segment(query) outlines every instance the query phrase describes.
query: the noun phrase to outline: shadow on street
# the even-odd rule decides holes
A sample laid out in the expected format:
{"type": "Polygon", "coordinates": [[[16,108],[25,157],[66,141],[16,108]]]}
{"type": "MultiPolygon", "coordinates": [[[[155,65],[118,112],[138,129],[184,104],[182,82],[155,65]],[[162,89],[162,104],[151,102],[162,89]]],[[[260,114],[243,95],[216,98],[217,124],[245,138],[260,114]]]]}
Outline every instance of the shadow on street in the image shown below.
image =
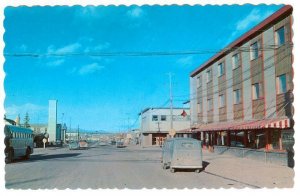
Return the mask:
{"type": "Polygon", "coordinates": [[[22,159],[17,159],[12,162],[12,163],[16,163],[25,162],[23,163],[30,162],[34,162],[47,160],[54,159],[60,159],[72,157],[75,157],[81,154],[82,153],[69,153],[65,154],[59,154],[47,155],[41,154],[35,155],[31,155],[30,159],[26,160],[22,159]]]}

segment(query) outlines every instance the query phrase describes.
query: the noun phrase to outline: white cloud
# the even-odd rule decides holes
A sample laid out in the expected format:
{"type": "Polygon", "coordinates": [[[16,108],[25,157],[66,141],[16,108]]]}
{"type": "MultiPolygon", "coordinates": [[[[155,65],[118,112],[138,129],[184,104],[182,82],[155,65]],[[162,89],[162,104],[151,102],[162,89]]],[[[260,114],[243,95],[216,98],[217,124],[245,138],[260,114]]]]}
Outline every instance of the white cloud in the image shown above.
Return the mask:
{"type": "Polygon", "coordinates": [[[41,113],[47,113],[47,107],[45,106],[38,105],[30,103],[25,103],[27,104],[19,105],[14,105],[14,104],[5,108],[7,118],[11,118],[15,119],[20,113],[21,119],[25,116],[26,112],[28,112],[29,116],[32,116],[41,113]]]}
{"type": "Polygon", "coordinates": [[[273,11],[269,10],[265,10],[263,11],[256,8],[255,8],[251,10],[251,11],[248,15],[240,20],[235,24],[233,32],[231,34],[227,40],[228,41],[224,44],[227,45],[232,41],[232,40],[236,38],[236,36],[243,33],[251,27],[258,24],[258,23],[262,21],[273,13],[273,11]]]}
{"type": "Polygon", "coordinates": [[[95,46],[90,47],[92,46],[90,46],[86,47],[84,51],[84,52],[88,53],[86,52],[95,52],[100,51],[106,49],[110,47],[110,43],[108,42],[104,42],[106,43],[99,44],[95,46]]]}
{"type": "Polygon", "coordinates": [[[66,61],[63,59],[59,59],[57,60],[51,61],[47,63],[47,66],[54,67],[56,67],[61,65],[66,61]]]}
{"type": "Polygon", "coordinates": [[[97,51],[109,48],[110,47],[110,43],[108,42],[104,42],[106,43],[100,44],[95,46],[94,49],[97,51]]]}
{"type": "Polygon", "coordinates": [[[128,11],[127,10],[127,15],[133,18],[138,18],[144,15],[144,11],[139,7],[136,7],[132,9],[128,11]]]}
{"type": "MultiPolygon", "coordinates": [[[[81,75],[85,75],[94,73],[99,71],[103,69],[104,67],[105,66],[101,66],[97,63],[91,63],[93,64],[88,64],[83,66],[78,70],[78,74],[81,75]]],[[[76,71],[75,69],[73,72],[76,71]]]]}
{"type": "Polygon", "coordinates": [[[27,50],[27,45],[23,44],[18,48],[22,51],[23,51],[23,52],[27,50]]]}
{"type": "Polygon", "coordinates": [[[258,23],[271,14],[273,13],[269,10],[265,11],[262,11],[258,9],[254,8],[246,17],[240,20],[236,23],[236,31],[240,31],[245,30],[254,24],[256,24],[258,23]]]}
{"type": "Polygon", "coordinates": [[[194,60],[193,57],[194,56],[186,56],[188,57],[183,57],[177,60],[176,63],[180,65],[188,66],[192,65],[194,60]]]}
{"type": "Polygon", "coordinates": [[[80,7],[80,8],[75,14],[77,15],[74,15],[82,18],[86,18],[95,17],[101,16],[101,14],[97,8],[96,6],[83,6],[85,7],[80,7]]]}
{"type": "Polygon", "coordinates": [[[52,45],[49,46],[47,50],[49,54],[50,53],[58,53],[56,54],[65,53],[70,53],[74,52],[80,48],[81,48],[81,44],[79,43],[73,43],[57,49],[52,45]]]}

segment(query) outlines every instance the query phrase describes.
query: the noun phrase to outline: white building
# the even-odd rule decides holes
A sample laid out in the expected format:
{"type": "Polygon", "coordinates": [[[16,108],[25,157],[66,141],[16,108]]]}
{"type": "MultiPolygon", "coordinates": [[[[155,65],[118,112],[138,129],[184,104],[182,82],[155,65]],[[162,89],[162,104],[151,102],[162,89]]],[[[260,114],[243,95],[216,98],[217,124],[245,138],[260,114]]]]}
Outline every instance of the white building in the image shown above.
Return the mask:
{"type": "Polygon", "coordinates": [[[49,100],[49,105],[48,122],[48,128],[47,130],[49,135],[48,142],[52,143],[56,143],[57,139],[60,139],[60,137],[56,137],[61,134],[59,133],[57,133],[57,100],[49,100]]]}
{"type": "MultiPolygon", "coordinates": [[[[139,114],[140,115],[141,125],[141,146],[161,145],[167,137],[171,129],[171,115],[170,108],[147,108],[139,114]]],[[[173,128],[176,132],[176,137],[190,137],[189,131],[190,129],[190,108],[173,108],[173,128]],[[185,129],[187,131],[181,131],[185,129]]]]}

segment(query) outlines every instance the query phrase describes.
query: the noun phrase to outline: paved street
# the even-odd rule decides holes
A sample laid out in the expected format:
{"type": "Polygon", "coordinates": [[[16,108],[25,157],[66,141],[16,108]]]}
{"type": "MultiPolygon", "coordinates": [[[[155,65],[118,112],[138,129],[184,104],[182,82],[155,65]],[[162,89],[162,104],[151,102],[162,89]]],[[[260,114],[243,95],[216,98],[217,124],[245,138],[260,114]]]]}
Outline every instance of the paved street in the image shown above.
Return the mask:
{"type": "Polygon", "coordinates": [[[161,151],[160,147],[142,148],[139,146],[129,146],[125,148],[117,148],[114,146],[100,146],[97,142],[89,150],[70,150],[67,148],[58,148],[36,149],[30,160],[26,161],[22,160],[18,160],[11,164],[6,165],[6,188],[11,189],[49,189],[56,188],[60,189],[71,188],[122,188],[139,189],[144,187],[149,188],[221,188],[219,187],[228,188],[232,187],[237,188],[249,187],[250,188],[273,187],[293,187],[293,179],[294,173],[293,169],[282,166],[267,164],[247,159],[236,158],[228,155],[216,156],[215,154],[204,151],[205,170],[200,173],[195,173],[192,171],[179,171],[173,174],[168,170],[162,170],[160,160],[161,151]]]}

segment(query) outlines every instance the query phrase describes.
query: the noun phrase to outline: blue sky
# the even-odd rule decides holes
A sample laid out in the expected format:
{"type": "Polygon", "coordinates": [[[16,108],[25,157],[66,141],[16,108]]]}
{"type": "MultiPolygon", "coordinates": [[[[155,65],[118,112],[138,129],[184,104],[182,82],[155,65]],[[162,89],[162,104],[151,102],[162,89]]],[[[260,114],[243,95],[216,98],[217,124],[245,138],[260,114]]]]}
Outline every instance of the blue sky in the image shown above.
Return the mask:
{"type": "Polygon", "coordinates": [[[189,99],[189,74],[219,50],[282,7],[277,5],[268,6],[264,5],[255,6],[251,5],[242,6],[134,6],[114,6],[82,7],[78,6],[34,7],[8,7],[4,9],[5,17],[4,25],[5,59],[4,70],[6,74],[4,85],[6,96],[4,104],[7,117],[14,119],[19,113],[22,120],[28,111],[32,123],[47,123],[48,115],[48,99],[58,99],[58,122],[63,121],[75,127],[79,126],[84,129],[91,130],[117,131],[127,129],[128,125],[133,128],[139,127],[138,112],[147,107],[169,106],[169,79],[167,73],[173,72],[173,84],[174,104],[178,107],[183,107],[183,101],[189,99]],[[174,52],[196,51],[203,52],[197,55],[181,54],[175,55],[174,52]],[[157,52],[168,53],[173,55],[152,55],[157,52]],[[137,56],[125,56],[129,53],[140,54],[137,56]],[[104,56],[105,53],[114,54],[111,56],[104,56]]]}

